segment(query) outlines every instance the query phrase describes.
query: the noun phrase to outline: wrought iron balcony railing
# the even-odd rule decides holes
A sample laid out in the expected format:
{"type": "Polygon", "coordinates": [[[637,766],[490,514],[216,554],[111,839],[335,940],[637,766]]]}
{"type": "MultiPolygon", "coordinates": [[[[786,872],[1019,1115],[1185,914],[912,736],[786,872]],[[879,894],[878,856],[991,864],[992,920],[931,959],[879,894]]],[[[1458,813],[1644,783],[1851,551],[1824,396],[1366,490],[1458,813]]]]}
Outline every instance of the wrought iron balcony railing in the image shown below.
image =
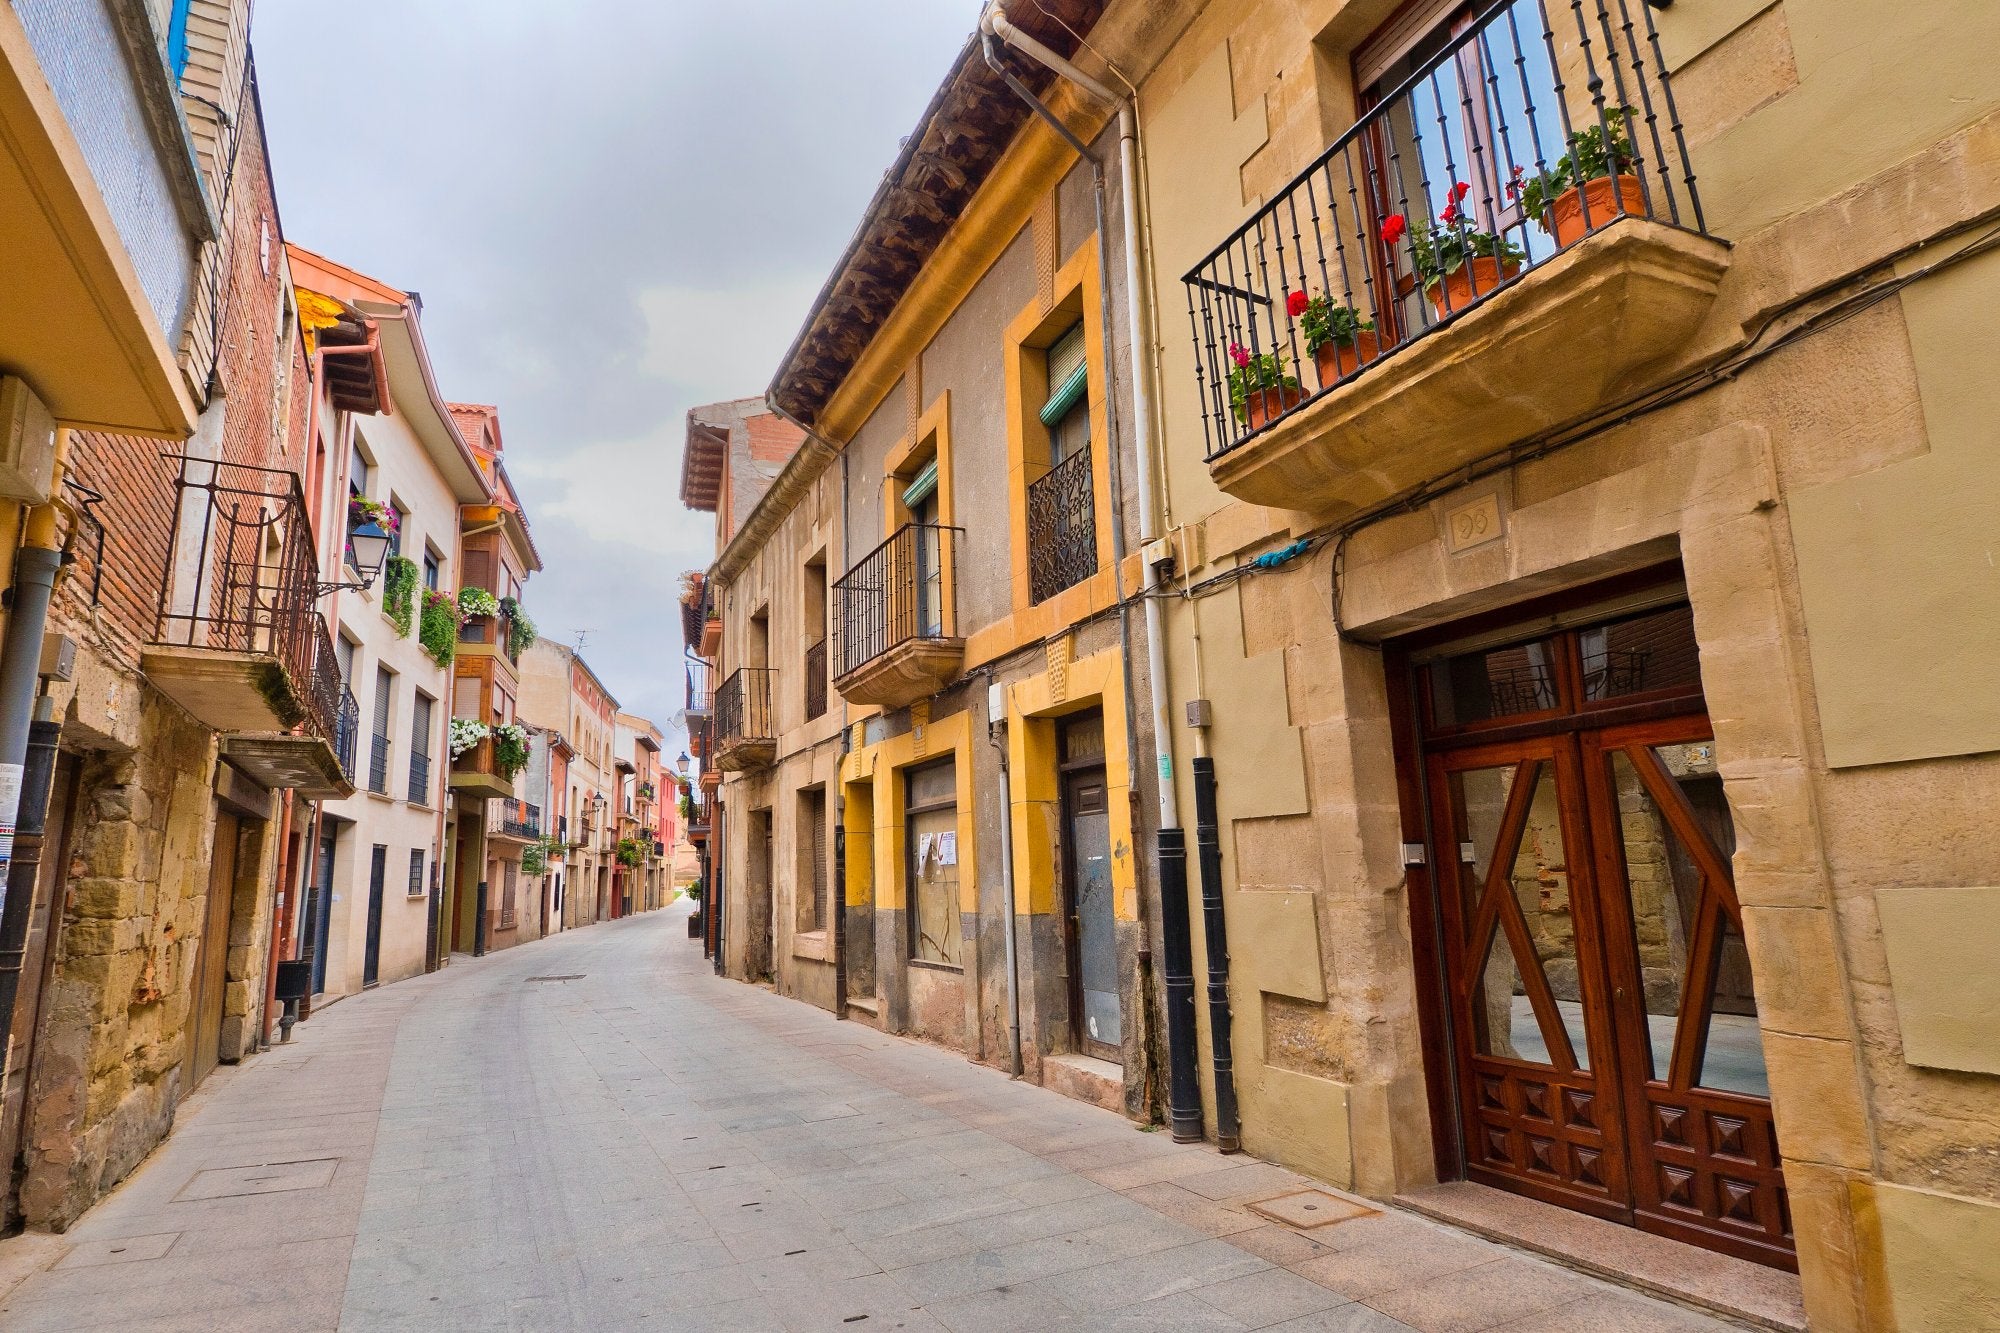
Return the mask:
{"type": "Polygon", "coordinates": [[[1362,118],[1185,276],[1210,461],[1262,430],[1507,289],[1578,241],[1628,215],[1706,234],[1680,122],[1646,0],[1502,0],[1487,6],[1408,76],[1373,96],[1362,118]],[[1312,314],[1298,307],[1314,300],[1337,338],[1315,354],[1305,339],[1312,314]]]}
{"type": "Polygon", "coordinates": [[[771,685],[777,673],[774,669],[745,667],[737,670],[716,690],[713,720],[715,744],[719,750],[747,741],[769,740],[774,738],[771,713],[771,685]]]}
{"type": "Polygon", "coordinates": [[[501,823],[503,832],[516,837],[533,839],[541,836],[541,811],[540,806],[515,799],[507,799],[502,802],[502,816],[501,823]]]}
{"type": "Polygon", "coordinates": [[[826,713],[828,701],[828,678],[827,641],[823,638],[807,649],[804,658],[804,707],[807,720],[817,719],[826,713]]]}
{"type": "Polygon", "coordinates": [[[331,739],[342,771],[350,782],[356,777],[357,744],[359,733],[359,711],[358,702],[350,689],[339,680],[336,667],[335,683],[339,686],[339,702],[336,709],[334,727],[331,739]]]}
{"type": "Polygon", "coordinates": [[[390,737],[381,733],[373,734],[368,790],[376,794],[387,795],[390,751],[390,737]]]}
{"type": "Polygon", "coordinates": [[[904,643],[919,640],[943,640],[955,637],[954,617],[955,543],[964,530],[954,527],[906,524],[857,562],[834,586],[835,676],[845,676],[904,643]]]}
{"type": "Polygon", "coordinates": [[[409,774],[408,801],[413,804],[429,805],[430,757],[427,753],[412,753],[409,774]]]}
{"type": "Polygon", "coordinates": [[[1027,491],[1027,526],[1032,601],[1042,602],[1097,572],[1097,558],[1092,451],[1084,447],[1029,484],[1027,491]]]}
{"type": "Polygon", "coordinates": [[[174,517],[163,564],[154,643],[163,648],[270,656],[282,669],[290,690],[276,689],[259,675],[257,689],[284,729],[299,727],[339,748],[343,687],[330,633],[316,606],[321,582],[300,479],[293,472],[175,456],[174,517]]]}

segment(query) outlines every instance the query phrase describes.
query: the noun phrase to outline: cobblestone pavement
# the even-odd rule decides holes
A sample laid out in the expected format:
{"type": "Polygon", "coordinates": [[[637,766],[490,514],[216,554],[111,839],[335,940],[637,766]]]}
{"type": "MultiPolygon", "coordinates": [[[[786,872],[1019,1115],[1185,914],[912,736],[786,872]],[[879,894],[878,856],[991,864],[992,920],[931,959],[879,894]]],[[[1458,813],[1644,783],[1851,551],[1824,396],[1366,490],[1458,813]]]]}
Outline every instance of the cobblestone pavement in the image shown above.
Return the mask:
{"type": "Polygon", "coordinates": [[[577,931],[343,1001],[299,1028],[294,1043],[215,1075],[186,1106],[167,1146],[66,1236],[0,1243],[0,1271],[55,1260],[2,1298],[0,1329],[49,1330],[716,1330],[1280,1329],[1285,1330],[1694,1330],[1722,1325],[1395,1210],[1299,1230],[1250,1206],[1314,1186],[1269,1164],[1186,1145],[939,1050],[892,1037],[708,973],[677,909],[577,931]]]}

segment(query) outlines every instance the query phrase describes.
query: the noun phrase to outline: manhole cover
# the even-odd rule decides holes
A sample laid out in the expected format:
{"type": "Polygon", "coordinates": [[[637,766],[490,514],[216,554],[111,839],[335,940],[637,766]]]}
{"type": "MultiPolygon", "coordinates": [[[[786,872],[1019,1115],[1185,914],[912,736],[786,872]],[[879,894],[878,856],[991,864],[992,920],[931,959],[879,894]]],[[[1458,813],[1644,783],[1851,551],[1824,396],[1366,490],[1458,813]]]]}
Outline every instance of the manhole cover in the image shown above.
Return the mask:
{"type": "Polygon", "coordinates": [[[566,982],[579,979],[583,979],[586,974],[565,974],[563,975],[547,975],[531,976],[525,979],[527,983],[566,982]]]}
{"type": "Polygon", "coordinates": [[[155,1260],[164,1256],[182,1233],[176,1231],[131,1237],[101,1239],[80,1243],[56,1265],[57,1270],[155,1260]]]}
{"type": "Polygon", "coordinates": [[[340,1159],[328,1158],[259,1165],[209,1169],[197,1173],[176,1197],[174,1201],[192,1201],[321,1188],[330,1184],[340,1159]]]}
{"type": "Polygon", "coordinates": [[[1300,1229],[1316,1228],[1375,1214],[1378,1210],[1317,1190],[1306,1190],[1265,1200],[1247,1205],[1251,1211],[1300,1229]]]}

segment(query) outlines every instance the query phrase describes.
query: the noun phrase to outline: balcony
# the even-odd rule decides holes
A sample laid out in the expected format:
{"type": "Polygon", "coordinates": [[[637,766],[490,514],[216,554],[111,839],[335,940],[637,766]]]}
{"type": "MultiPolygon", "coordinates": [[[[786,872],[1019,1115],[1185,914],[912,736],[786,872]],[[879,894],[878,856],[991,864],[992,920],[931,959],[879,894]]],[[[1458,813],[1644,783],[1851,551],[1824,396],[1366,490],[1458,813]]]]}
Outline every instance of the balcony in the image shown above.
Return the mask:
{"type": "Polygon", "coordinates": [[[848,702],[896,709],[933,694],[958,676],[965,644],[955,631],[955,544],[963,529],[910,523],[861,559],[835,585],[835,687],[848,702]]]}
{"type": "Polygon", "coordinates": [[[697,786],[690,789],[685,815],[687,839],[693,843],[704,843],[708,840],[712,824],[712,808],[704,790],[697,786]]]}
{"type": "Polygon", "coordinates": [[[390,761],[390,737],[381,733],[375,733],[372,738],[368,790],[373,794],[386,796],[388,792],[390,761]]]}
{"type": "Polygon", "coordinates": [[[494,831],[495,835],[523,842],[532,842],[540,839],[542,835],[541,811],[539,806],[509,797],[500,801],[500,819],[494,831]]]}
{"type": "Polygon", "coordinates": [[[1616,4],[1617,21],[1595,0],[1546,4],[1514,0],[1492,6],[1401,83],[1380,93],[1367,115],[1185,276],[1211,475],[1224,492],[1259,505],[1337,515],[1370,506],[1599,413],[1657,386],[1712,304],[1729,259],[1727,245],[1707,235],[1647,5],[1616,4]]]}
{"type": "Polygon", "coordinates": [[[452,791],[474,799],[508,798],[513,795],[514,773],[500,771],[495,756],[495,739],[489,735],[453,760],[451,765],[450,784],[452,791]]]}
{"type": "Polygon", "coordinates": [[[1086,446],[1051,468],[1027,486],[1027,517],[1031,598],[1039,604],[1097,572],[1097,556],[1092,451],[1086,446]]]}
{"type": "Polygon", "coordinates": [[[424,753],[413,753],[411,757],[407,800],[412,804],[426,807],[429,803],[430,767],[430,756],[424,753]]]}
{"type": "Polygon", "coordinates": [[[320,578],[298,478],[289,472],[178,458],[173,523],[165,553],[154,640],[142,649],[141,669],[153,685],[222,737],[222,752],[234,766],[266,787],[289,788],[312,800],[342,799],[354,793],[351,719],[331,636],[316,609],[320,578]]]}
{"type": "Polygon", "coordinates": [[[716,692],[713,718],[714,768],[723,771],[748,771],[768,766],[776,757],[771,712],[771,689],[776,670],[744,667],[734,672],[716,692]]]}

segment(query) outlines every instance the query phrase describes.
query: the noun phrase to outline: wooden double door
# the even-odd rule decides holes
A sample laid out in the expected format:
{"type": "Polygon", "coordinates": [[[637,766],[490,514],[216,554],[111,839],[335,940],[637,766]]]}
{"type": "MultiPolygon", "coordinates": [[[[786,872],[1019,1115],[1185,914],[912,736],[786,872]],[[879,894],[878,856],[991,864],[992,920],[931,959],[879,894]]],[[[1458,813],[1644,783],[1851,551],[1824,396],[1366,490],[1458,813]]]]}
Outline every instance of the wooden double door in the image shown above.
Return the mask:
{"type": "Polygon", "coordinates": [[[1416,669],[1423,795],[1430,835],[1426,855],[1448,1061],[1462,1166],[1466,1177],[1771,1265],[1794,1268],[1793,1239],[1744,935],[1729,863],[1735,844],[1695,665],[1691,619],[1684,605],[1439,658],[1416,669]]]}

